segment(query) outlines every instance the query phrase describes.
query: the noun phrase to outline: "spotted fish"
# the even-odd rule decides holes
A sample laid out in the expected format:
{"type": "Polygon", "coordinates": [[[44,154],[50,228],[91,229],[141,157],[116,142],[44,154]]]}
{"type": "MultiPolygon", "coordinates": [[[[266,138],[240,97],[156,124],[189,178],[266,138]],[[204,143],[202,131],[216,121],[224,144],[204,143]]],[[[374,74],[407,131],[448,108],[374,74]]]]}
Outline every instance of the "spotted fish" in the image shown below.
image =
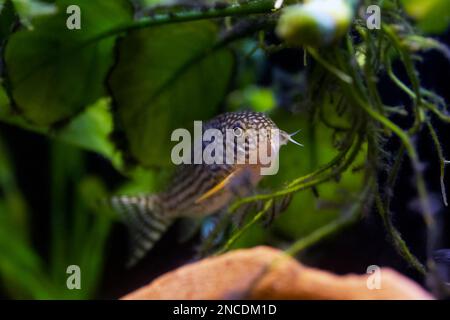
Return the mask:
{"type": "MultiPolygon", "coordinates": [[[[175,219],[182,217],[203,217],[217,212],[225,208],[238,197],[246,196],[252,192],[262,177],[260,170],[263,165],[259,163],[229,164],[186,164],[180,165],[166,191],[156,194],[133,196],[116,196],[111,199],[112,206],[120,213],[129,229],[131,241],[131,251],[128,266],[136,264],[154,245],[175,219]]],[[[270,129],[278,129],[275,123],[263,113],[247,111],[223,113],[205,123],[203,129],[217,129],[225,136],[229,128],[237,135],[265,129],[270,133],[270,129]]],[[[258,141],[263,141],[251,136],[246,136],[244,146],[236,151],[236,156],[243,151],[245,155],[247,161],[253,152],[258,152],[258,141]]],[[[289,134],[279,129],[279,143],[275,146],[269,145],[270,151],[278,153],[280,146],[286,144],[289,140],[296,143],[289,134]]],[[[281,210],[286,206],[288,201],[285,199],[271,210],[281,210]]],[[[202,150],[206,147],[202,145],[202,150]]],[[[267,141],[271,142],[270,137],[267,141]]]]}

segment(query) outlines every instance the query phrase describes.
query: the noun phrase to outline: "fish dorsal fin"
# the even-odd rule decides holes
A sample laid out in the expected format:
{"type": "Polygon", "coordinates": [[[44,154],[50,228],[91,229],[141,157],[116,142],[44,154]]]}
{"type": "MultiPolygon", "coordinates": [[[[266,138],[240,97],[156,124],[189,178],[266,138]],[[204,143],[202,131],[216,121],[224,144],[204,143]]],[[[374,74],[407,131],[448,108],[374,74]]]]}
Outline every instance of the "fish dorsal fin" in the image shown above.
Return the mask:
{"type": "Polygon", "coordinates": [[[130,256],[126,267],[132,267],[150,250],[172,223],[173,219],[169,218],[165,218],[157,212],[156,201],[155,196],[144,195],[142,196],[117,196],[112,198],[111,203],[113,207],[119,214],[127,226],[130,234],[130,256]]]}

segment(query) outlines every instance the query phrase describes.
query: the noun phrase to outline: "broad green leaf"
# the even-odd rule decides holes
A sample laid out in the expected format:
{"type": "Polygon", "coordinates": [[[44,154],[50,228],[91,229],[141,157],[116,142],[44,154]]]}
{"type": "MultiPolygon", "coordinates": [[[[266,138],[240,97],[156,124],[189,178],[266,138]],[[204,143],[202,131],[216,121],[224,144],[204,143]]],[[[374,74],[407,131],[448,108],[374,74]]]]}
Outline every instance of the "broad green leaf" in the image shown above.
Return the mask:
{"type": "Polygon", "coordinates": [[[101,98],[93,104],[89,106],[81,113],[72,118],[70,122],[58,130],[51,129],[31,124],[12,112],[5,93],[0,89],[0,121],[14,125],[37,133],[46,135],[50,137],[81,148],[90,151],[98,153],[109,159],[118,170],[122,170],[122,158],[119,151],[116,148],[110,138],[113,128],[113,120],[110,111],[109,98],[101,98]]]}
{"type": "Polygon", "coordinates": [[[419,28],[426,32],[431,33],[442,33],[449,27],[450,23],[450,0],[401,0],[406,12],[413,18],[417,21],[419,28]]]}
{"type": "Polygon", "coordinates": [[[95,103],[87,107],[85,111],[73,118],[68,124],[58,131],[51,135],[60,140],[87,150],[99,153],[109,159],[116,168],[120,169],[122,165],[120,152],[116,148],[110,138],[113,128],[113,120],[110,111],[109,98],[101,98],[95,103]]]}
{"type": "Polygon", "coordinates": [[[45,15],[53,14],[57,11],[57,7],[53,4],[38,0],[11,0],[20,18],[21,23],[28,28],[32,29],[32,22],[33,18],[45,15]]]}
{"type": "Polygon", "coordinates": [[[207,120],[217,113],[217,108],[223,97],[230,79],[232,64],[232,54],[226,50],[211,50],[216,40],[217,28],[213,23],[204,21],[174,24],[134,31],[119,43],[118,63],[113,70],[109,82],[110,89],[117,108],[118,122],[127,139],[131,155],[145,166],[161,166],[170,164],[171,134],[175,128],[190,128],[195,120],[207,120]]]}
{"type": "Polygon", "coordinates": [[[94,40],[98,36],[105,32],[130,21],[132,15],[129,3],[124,0],[111,1],[93,0],[57,0],[56,4],[58,8],[58,14],[40,17],[33,20],[34,30],[23,29],[13,34],[7,44],[5,54],[6,66],[13,99],[25,118],[39,125],[49,125],[69,118],[80,111],[88,105],[93,103],[105,93],[103,82],[108,70],[112,63],[113,55],[114,37],[110,37],[94,40]],[[79,5],[81,12],[81,29],[69,30],[66,25],[66,21],[69,16],[65,10],[70,5],[79,5]]]}

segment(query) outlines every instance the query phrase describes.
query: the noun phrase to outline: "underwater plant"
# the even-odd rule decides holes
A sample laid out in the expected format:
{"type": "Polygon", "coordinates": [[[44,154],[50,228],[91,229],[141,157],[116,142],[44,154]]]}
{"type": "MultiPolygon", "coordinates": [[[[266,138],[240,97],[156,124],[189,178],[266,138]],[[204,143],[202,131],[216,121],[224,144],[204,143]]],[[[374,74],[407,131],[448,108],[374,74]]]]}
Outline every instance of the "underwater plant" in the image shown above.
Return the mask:
{"type": "MultiPolygon", "coordinates": [[[[192,128],[193,121],[210,119],[219,114],[248,109],[266,114],[285,132],[300,130],[299,138],[304,147],[289,145],[280,151],[280,170],[276,175],[265,178],[255,193],[232,202],[219,217],[200,221],[204,231],[199,251],[201,256],[220,254],[233,249],[268,243],[294,256],[327,238],[338,235],[354,223],[378,214],[394,249],[427,283],[436,296],[445,296],[449,290],[433,258],[443,245],[444,225],[439,223],[424,172],[423,156],[417,141],[422,136],[432,143],[439,161],[431,165],[439,171],[440,206],[448,208],[445,174],[447,140],[436,129],[436,123],[449,124],[450,118],[445,99],[423,83],[418,63],[426,51],[434,50],[450,61],[450,48],[431,34],[444,34],[450,23],[450,3],[445,0],[432,0],[429,6],[421,6],[420,1],[380,0],[369,1],[345,0],[274,1],[269,0],[225,1],[105,0],[0,0],[0,123],[0,180],[0,276],[5,296],[17,298],[93,298],[98,293],[116,215],[99,201],[112,195],[160,192],[174,170],[170,157],[172,147],[171,134],[177,128],[192,128]],[[50,149],[49,189],[47,215],[30,205],[18,182],[28,179],[15,174],[21,170],[8,154],[19,148],[7,134],[12,128],[20,128],[43,137],[50,149]],[[397,227],[392,208],[399,190],[398,179],[403,169],[408,171],[417,200],[414,206],[421,213],[425,228],[423,255],[415,253],[397,227]],[[68,265],[80,265],[86,290],[66,290],[68,265]],[[51,235],[44,249],[37,250],[32,239],[49,236],[34,230],[36,218],[47,227],[51,235]],[[94,161],[100,161],[114,180],[88,167],[94,161]],[[288,52],[284,70],[273,62],[273,57],[288,52]],[[405,98],[388,101],[386,91],[394,88],[405,98]],[[287,197],[292,200],[288,207],[280,206],[287,197]],[[263,84],[264,72],[271,79],[263,84]]],[[[38,153],[40,147],[29,147],[38,153]]]]}

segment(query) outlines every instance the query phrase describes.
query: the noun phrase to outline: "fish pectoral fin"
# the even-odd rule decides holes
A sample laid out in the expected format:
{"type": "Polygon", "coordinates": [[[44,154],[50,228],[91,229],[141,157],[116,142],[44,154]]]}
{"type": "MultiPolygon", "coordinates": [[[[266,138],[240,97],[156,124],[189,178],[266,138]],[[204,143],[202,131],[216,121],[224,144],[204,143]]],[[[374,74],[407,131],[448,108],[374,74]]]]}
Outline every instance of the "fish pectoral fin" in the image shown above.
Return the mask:
{"type": "Polygon", "coordinates": [[[213,187],[207,191],[195,200],[195,204],[201,203],[203,201],[209,198],[218,192],[222,190],[227,186],[228,186],[234,176],[238,175],[236,174],[241,170],[235,170],[229,174],[217,184],[213,187]]]}

